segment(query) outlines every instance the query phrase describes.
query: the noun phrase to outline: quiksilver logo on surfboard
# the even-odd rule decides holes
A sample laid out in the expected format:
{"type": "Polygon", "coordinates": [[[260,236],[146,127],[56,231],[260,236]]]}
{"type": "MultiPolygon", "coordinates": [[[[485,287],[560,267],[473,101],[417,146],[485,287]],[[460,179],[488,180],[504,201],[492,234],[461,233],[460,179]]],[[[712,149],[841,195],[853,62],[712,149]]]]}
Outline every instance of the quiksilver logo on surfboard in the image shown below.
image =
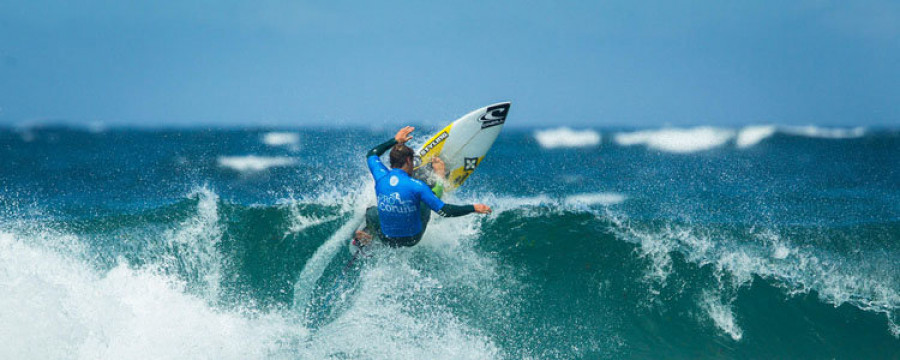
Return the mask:
{"type": "Polygon", "coordinates": [[[510,104],[506,103],[488,107],[484,115],[479,119],[482,123],[482,129],[494,126],[504,124],[509,108],[510,104]]]}

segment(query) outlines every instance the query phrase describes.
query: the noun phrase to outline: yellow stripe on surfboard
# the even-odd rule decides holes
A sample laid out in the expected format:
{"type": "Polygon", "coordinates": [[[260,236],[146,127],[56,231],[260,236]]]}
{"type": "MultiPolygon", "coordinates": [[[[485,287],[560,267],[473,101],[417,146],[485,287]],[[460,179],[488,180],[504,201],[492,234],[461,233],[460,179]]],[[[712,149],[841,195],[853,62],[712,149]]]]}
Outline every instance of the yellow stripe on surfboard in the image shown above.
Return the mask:
{"type": "Polygon", "coordinates": [[[449,134],[453,124],[451,123],[428,140],[417,153],[421,160],[420,164],[416,169],[430,162],[432,158],[440,153],[449,134]]]}

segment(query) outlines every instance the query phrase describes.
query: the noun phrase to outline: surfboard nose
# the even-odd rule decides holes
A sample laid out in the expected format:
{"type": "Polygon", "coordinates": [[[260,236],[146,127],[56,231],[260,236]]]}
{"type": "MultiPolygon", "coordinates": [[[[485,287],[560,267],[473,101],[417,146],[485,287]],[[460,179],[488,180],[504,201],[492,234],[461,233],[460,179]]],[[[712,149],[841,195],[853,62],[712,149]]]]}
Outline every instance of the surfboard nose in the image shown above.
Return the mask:
{"type": "Polygon", "coordinates": [[[493,105],[487,107],[484,114],[480,118],[481,123],[481,128],[483,129],[503,124],[506,118],[511,104],[508,102],[504,103],[500,103],[493,105]]]}

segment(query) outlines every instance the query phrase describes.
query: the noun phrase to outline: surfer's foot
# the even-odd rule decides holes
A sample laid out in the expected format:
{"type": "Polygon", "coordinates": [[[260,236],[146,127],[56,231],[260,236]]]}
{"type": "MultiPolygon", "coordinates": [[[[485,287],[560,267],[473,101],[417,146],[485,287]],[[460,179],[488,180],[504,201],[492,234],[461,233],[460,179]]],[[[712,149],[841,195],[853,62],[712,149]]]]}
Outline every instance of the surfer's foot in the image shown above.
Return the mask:
{"type": "Polygon", "coordinates": [[[353,240],[354,244],[358,246],[366,246],[370,244],[372,239],[372,235],[369,234],[362,230],[357,230],[354,235],[353,240]]]}

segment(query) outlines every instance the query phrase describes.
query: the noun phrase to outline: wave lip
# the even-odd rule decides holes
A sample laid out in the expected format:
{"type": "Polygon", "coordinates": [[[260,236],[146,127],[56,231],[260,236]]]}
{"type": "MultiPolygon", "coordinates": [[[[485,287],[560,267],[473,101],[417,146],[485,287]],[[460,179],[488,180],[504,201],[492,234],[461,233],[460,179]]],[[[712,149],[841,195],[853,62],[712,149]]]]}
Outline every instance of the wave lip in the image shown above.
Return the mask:
{"type": "Polygon", "coordinates": [[[567,148],[590,147],[599,145],[602,136],[597,132],[589,129],[581,130],[576,130],[566,127],[559,128],[541,130],[535,131],[534,136],[540,146],[546,149],[563,148],[567,148]]]}
{"type": "Polygon", "coordinates": [[[290,157],[272,157],[249,155],[245,156],[223,156],[219,157],[217,162],[220,167],[227,168],[236,171],[246,173],[260,172],[275,167],[283,167],[297,165],[297,160],[290,157]]]}
{"type": "Polygon", "coordinates": [[[655,130],[647,130],[617,134],[614,139],[616,143],[622,146],[644,145],[652,149],[673,153],[692,153],[712,149],[723,145],[734,137],[736,133],[732,130],[703,126],[691,128],[670,128],[655,130]]]}

